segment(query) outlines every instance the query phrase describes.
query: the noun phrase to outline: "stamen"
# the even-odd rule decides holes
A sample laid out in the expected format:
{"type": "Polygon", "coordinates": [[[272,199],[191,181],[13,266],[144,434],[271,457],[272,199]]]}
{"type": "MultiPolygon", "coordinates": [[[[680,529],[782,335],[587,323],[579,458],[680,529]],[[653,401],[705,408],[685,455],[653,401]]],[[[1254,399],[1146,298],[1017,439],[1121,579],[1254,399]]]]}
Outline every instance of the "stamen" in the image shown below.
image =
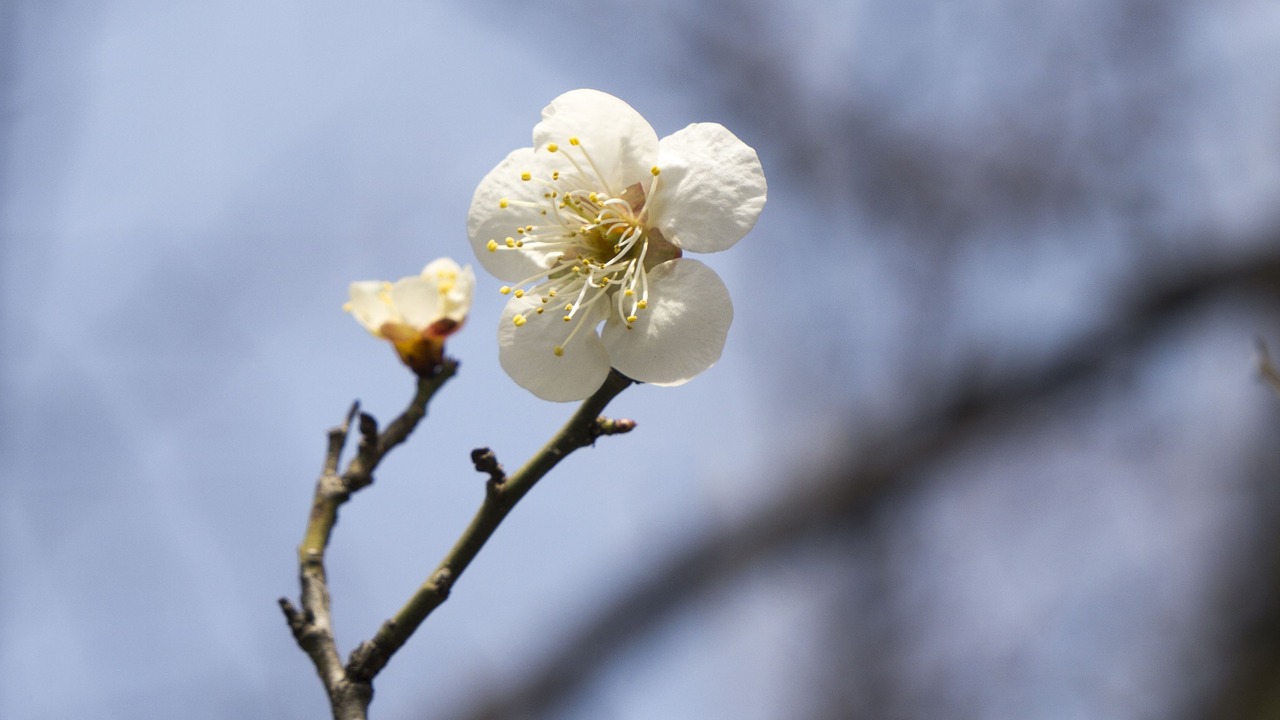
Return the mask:
{"type": "Polygon", "coordinates": [[[581,145],[580,142],[573,142],[578,139],[574,137],[570,139],[572,145],[578,146],[590,166],[595,173],[597,179],[607,192],[611,195],[616,194],[610,184],[605,180],[605,176],[600,170],[584,146],[581,145]]]}

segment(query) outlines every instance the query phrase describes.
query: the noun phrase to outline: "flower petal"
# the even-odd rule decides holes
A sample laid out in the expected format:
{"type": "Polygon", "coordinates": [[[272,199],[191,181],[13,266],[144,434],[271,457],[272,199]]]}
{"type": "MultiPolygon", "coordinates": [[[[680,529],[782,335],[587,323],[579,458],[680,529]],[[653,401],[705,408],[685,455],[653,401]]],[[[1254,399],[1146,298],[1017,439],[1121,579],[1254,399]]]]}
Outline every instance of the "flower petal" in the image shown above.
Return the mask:
{"type": "Polygon", "coordinates": [[[439,286],[434,278],[417,276],[407,277],[397,281],[390,290],[390,297],[395,309],[409,326],[419,329],[425,328],[443,317],[443,304],[439,286]]]}
{"type": "Polygon", "coordinates": [[[398,318],[382,294],[387,284],[377,281],[362,281],[350,283],[349,295],[350,299],[346,309],[350,311],[358,322],[375,335],[381,337],[380,327],[398,318]]]}
{"type": "Polygon", "coordinates": [[[658,265],[649,274],[648,308],[640,311],[630,330],[616,315],[604,327],[603,341],[614,367],[633,379],[657,385],[680,385],[713,366],[720,357],[733,316],[732,302],[724,284],[715,272],[699,261],[681,258],[658,265]]]}
{"type": "Polygon", "coordinates": [[[658,136],[649,123],[627,103],[609,94],[594,90],[580,89],[565,93],[554,99],[542,112],[543,120],[535,126],[533,136],[536,152],[545,155],[550,144],[556,144],[559,152],[575,161],[582,170],[596,190],[603,190],[614,196],[620,196],[631,184],[649,179],[650,171],[658,156],[658,136]],[[577,146],[572,143],[572,138],[577,138],[577,146]]]}
{"type": "Polygon", "coordinates": [[[696,123],[661,140],[657,164],[661,171],[648,205],[651,222],[661,229],[666,239],[685,250],[696,252],[715,252],[729,248],[752,229],[766,201],[767,188],[765,178],[756,152],[721,125],[714,123],[696,123]]]}
{"type": "Polygon", "coordinates": [[[547,254],[524,248],[518,250],[508,249],[505,244],[506,237],[517,237],[516,228],[543,222],[543,218],[536,211],[523,206],[522,202],[541,202],[542,187],[538,182],[522,180],[522,173],[536,174],[539,167],[532,148],[521,148],[512,152],[481,181],[474,193],[468,216],[468,234],[473,250],[481,264],[493,275],[508,282],[516,282],[533,275],[548,266],[547,254]],[[498,249],[494,251],[487,249],[491,240],[497,243],[498,249]],[[509,201],[506,208],[502,206],[504,198],[509,201]]]}
{"type": "Polygon", "coordinates": [[[462,269],[450,258],[444,257],[433,261],[424,268],[421,275],[425,278],[434,280],[437,284],[442,303],[440,316],[461,323],[465,320],[472,301],[475,279],[474,271],[469,265],[462,269]]]}
{"type": "Polygon", "coordinates": [[[541,303],[528,297],[511,299],[504,310],[499,326],[500,363],[513,380],[539,397],[550,401],[569,401],[585,399],[601,386],[610,369],[609,358],[595,329],[599,321],[598,315],[582,320],[588,326],[579,328],[572,340],[565,344],[565,339],[573,328],[573,323],[563,323],[558,313],[535,314],[541,303]],[[521,326],[517,326],[514,319],[518,314],[526,319],[521,326]],[[557,345],[563,345],[563,355],[557,356],[554,350],[557,345]]]}

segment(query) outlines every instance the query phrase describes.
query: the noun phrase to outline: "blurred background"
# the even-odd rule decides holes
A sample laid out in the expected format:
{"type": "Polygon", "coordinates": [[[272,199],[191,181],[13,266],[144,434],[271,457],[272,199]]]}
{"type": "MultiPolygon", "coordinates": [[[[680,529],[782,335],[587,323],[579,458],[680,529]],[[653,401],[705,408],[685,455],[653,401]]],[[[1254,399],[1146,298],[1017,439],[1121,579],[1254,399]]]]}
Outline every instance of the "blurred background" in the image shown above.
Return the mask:
{"type": "MultiPolygon", "coordinates": [[[[295,557],[326,440],[353,399],[386,422],[412,397],[413,377],[341,310],[349,281],[407,276],[438,255],[470,261],[464,222],[475,183],[512,149],[527,145],[542,106],[567,89],[592,86],[628,100],[663,136],[696,121],[720,121],[760,152],[771,194],[756,230],[729,252],[706,257],[733,293],[737,316],[721,363],[685,387],[629,389],[609,409],[640,427],[569,458],[520,505],[442,605],[377,680],[372,717],[391,719],[1280,718],[1280,400],[1257,381],[1253,338],[1280,338],[1280,4],[1263,0],[950,0],[807,0],[800,2],[343,3],[272,0],[210,4],[5,0],[0,13],[0,718],[319,718],[329,714],[322,688],[274,603],[297,592],[295,557]]],[[[468,451],[486,445],[513,468],[544,442],[573,408],[539,401],[507,379],[496,363],[497,281],[482,274],[471,322],[449,345],[463,369],[432,404],[428,420],[344,509],[328,556],[338,639],[345,654],[399,607],[463,529],[484,492],[468,451]]]]}

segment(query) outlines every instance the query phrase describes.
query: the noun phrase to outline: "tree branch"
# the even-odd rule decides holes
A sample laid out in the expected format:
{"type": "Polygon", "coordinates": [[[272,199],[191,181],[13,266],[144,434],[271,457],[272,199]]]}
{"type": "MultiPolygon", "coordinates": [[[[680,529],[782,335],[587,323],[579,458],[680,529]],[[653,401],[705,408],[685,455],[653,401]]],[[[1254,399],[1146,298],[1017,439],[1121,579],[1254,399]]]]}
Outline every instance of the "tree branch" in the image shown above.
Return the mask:
{"type": "Polygon", "coordinates": [[[298,551],[301,611],[287,598],[280,598],[279,604],[298,644],[311,660],[328,693],[335,720],[364,720],[372,695],[372,686],[368,681],[352,679],[342,663],[332,628],[331,607],[324,558],[340,507],[357,491],[373,483],[373,471],[389,451],[406,439],[426,413],[427,404],[444,383],[456,373],[458,363],[447,358],[433,375],[419,378],[416,395],[406,409],[379,436],[376,422],[372,416],[359,412],[359,403],[354,403],[343,424],[330,430],[323,469],[314,492],[308,523],[298,551]],[[341,451],[358,414],[361,440],[356,453],[344,473],[339,474],[341,451]]]}
{"type": "Polygon", "coordinates": [[[611,371],[601,388],[583,403],[556,435],[518,470],[509,476],[505,475],[492,452],[486,449],[478,449],[471,454],[477,471],[488,474],[485,498],[470,524],[436,568],[403,607],[381,626],[373,638],[360,645],[352,654],[346,668],[347,677],[366,683],[370,682],[434,609],[447,599],[452,587],[513,507],[557,464],[575,450],[592,445],[599,436],[626,433],[636,426],[631,420],[609,420],[598,415],[610,401],[634,382],[616,371],[611,371]]]}
{"type": "Polygon", "coordinates": [[[1196,273],[1168,278],[1116,309],[1110,322],[1050,362],[988,381],[956,383],[957,391],[943,396],[902,427],[851,440],[852,450],[809,471],[820,478],[819,482],[791,483],[796,489],[789,495],[734,524],[712,530],[668,558],[562,637],[555,650],[528,668],[523,677],[508,679],[508,687],[487,692],[457,716],[469,720],[540,717],[581,689],[629,643],[709,591],[730,582],[767,557],[773,557],[809,538],[860,525],[890,498],[908,492],[920,469],[965,443],[978,422],[1013,414],[1104,371],[1116,358],[1137,351],[1190,308],[1231,291],[1252,290],[1274,297],[1280,294],[1280,253],[1270,252],[1216,267],[1201,266],[1196,273]]]}

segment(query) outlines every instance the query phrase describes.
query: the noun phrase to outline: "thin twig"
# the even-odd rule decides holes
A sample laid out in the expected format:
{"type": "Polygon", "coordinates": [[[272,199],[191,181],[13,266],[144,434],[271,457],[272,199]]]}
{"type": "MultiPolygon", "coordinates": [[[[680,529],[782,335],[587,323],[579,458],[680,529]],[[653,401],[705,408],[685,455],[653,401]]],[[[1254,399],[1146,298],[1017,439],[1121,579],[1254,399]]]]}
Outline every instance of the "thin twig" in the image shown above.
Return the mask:
{"type": "Polygon", "coordinates": [[[484,500],[470,524],[444,558],[404,606],[381,626],[373,638],[363,643],[352,653],[346,668],[347,677],[369,683],[433,610],[446,600],[452,587],[509,512],[530,489],[560,461],[576,450],[592,444],[599,436],[625,433],[634,428],[635,422],[628,420],[610,420],[598,416],[607,404],[634,381],[612,370],[602,387],[584,402],[558,433],[521,468],[509,476],[505,475],[493,454],[485,449],[473,453],[473,461],[479,471],[489,474],[484,500]]]}
{"type": "Polygon", "coordinates": [[[298,644],[312,661],[328,693],[334,720],[364,720],[372,695],[372,685],[366,681],[353,679],[343,666],[332,629],[331,608],[324,558],[339,509],[355,492],[373,483],[373,471],[390,450],[405,440],[425,414],[428,402],[457,369],[457,362],[446,358],[435,374],[419,379],[416,395],[406,409],[379,436],[376,421],[368,414],[359,413],[359,403],[353,405],[342,425],[330,430],[322,474],[317,482],[304,538],[298,550],[301,593],[299,610],[287,597],[278,602],[298,644]],[[361,438],[356,454],[344,473],[338,474],[342,449],[358,413],[361,438]]]}

